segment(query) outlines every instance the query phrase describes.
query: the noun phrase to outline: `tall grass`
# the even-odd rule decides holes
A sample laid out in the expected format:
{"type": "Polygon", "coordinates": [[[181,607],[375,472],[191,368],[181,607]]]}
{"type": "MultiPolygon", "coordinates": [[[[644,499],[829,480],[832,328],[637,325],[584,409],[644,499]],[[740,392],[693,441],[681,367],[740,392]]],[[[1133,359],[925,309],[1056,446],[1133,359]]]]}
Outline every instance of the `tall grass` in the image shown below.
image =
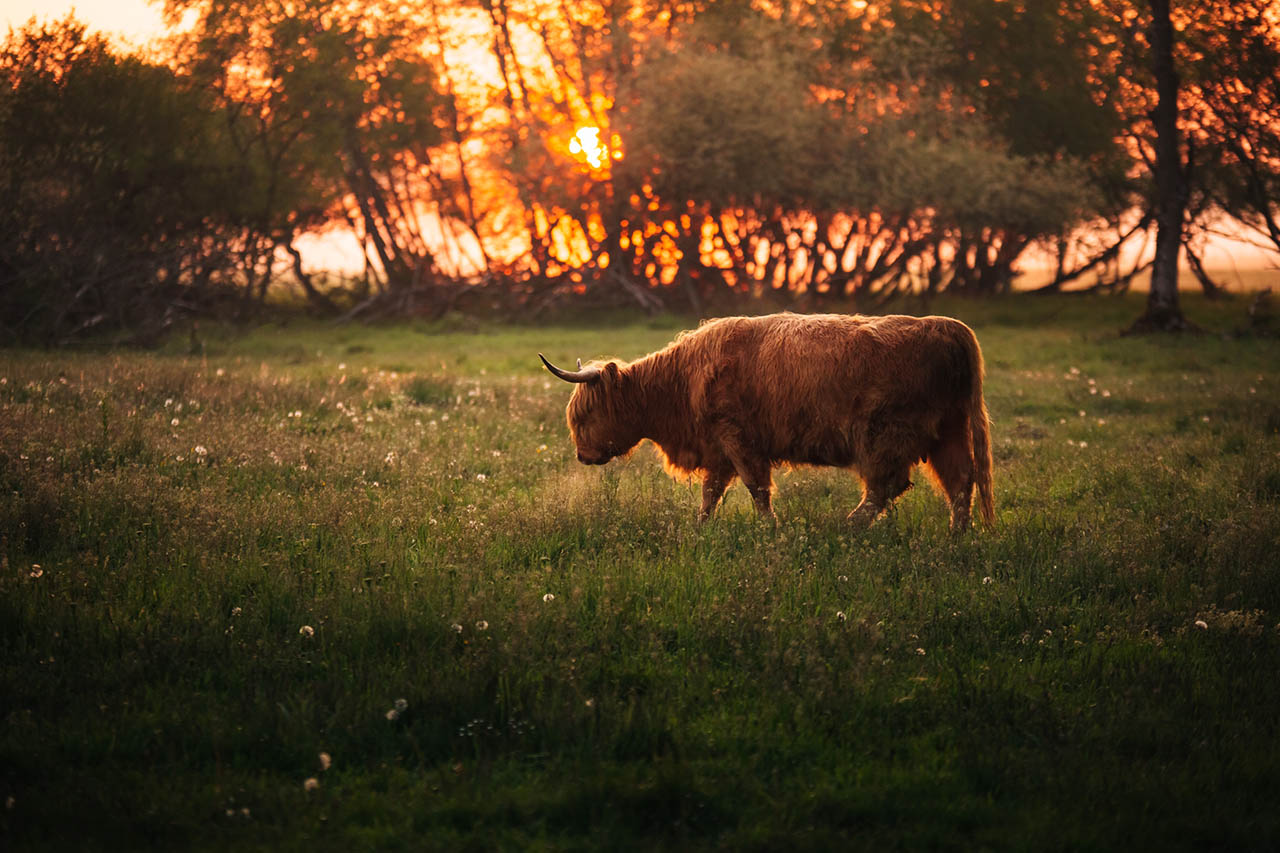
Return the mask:
{"type": "MultiPolygon", "coordinates": [[[[638,356],[665,343],[686,322],[673,318],[606,328],[278,327],[206,340],[203,352],[60,354],[0,350],[0,845],[13,849],[262,849],[1039,848],[1274,848],[1280,841],[1280,679],[1280,344],[1252,337],[1121,338],[1113,332],[1140,307],[1132,301],[1028,300],[934,306],[971,322],[986,348],[999,522],[960,539],[948,536],[944,503],[923,483],[868,532],[843,525],[859,494],[853,477],[830,469],[777,472],[777,524],[759,522],[740,486],[708,525],[696,524],[697,487],[669,480],[646,449],[600,470],[577,466],[562,418],[568,388],[542,372],[535,357],[638,356]]],[[[1219,331],[1243,324],[1243,306],[1192,303],[1192,312],[1219,331]]]]}

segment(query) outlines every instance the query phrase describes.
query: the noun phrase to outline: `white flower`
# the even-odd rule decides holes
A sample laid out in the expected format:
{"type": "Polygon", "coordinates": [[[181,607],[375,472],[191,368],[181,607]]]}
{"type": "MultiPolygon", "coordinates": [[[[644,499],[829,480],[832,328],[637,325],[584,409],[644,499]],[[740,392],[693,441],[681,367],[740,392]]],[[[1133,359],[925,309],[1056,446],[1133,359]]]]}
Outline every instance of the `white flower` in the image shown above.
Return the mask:
{"type": "Polygon", "coordinates": [[[915,649],[915,653],[922,656],[926,654],[926,652],[924,648],[919,648],[919,647],[915,649]]]}
{"type": "Polygon", "coordinates": [[[483,482],[487,480],[487,475],[483,473],[478,473],[476,476],[476,481],[483,482]]]}
{"type": "Polygon", "coordinates": [[[303,784],[304,790],[309,792],[317,790],[320,786],[319,780],[315,777],[308,777],[303,784]]]}
{"type": "Polygon", "coordinates": [[[390,709],[385,714],[385,718],[389,721],[395,722],[399,718],[400,714],[396,709],[390,709]]]}
{"type": "Polygon", "coordinates": [[[981,581],[983,585],[988,585],[994,582],[992,576],[984,576],[981,581]]]}
{"type": "Polygon", "coordinates": [[[480,631],[485,631],[489,628],[489,623],[484,620],[478,620],[475,625],[476,629],[480,631]]]}
{"type": "Polygon", "coordinates": [[[242,608],[238,606],[232,609],[230,614],[233,618],[242,615],[242,608]]]}
{"type": "Polygon", "coordinates": [[[44,572],[40,564],[33,564],[29,576],[30,578],[35,579],[41,578],[44,572]]]}
{"type": "Polygon", "coordinates": [[[310,638],[314,636],[315,632],[314,628],[309,625],[302,625],[299,630],[299,635],[310,638]]]}
{"type": "Polygon", "coordinates": [[[172,398],[167,398],[164,403],[164,407],[168,408],[168,407],[172,406],[173,402],[174,402],[172,398]]]}
{"type": "Polygon", "coordinates": [[[320,752],[318,757],[322,772],[323,771],[327,771],[331,766],[331,756],[326,752],[320,752]]]}
{"type": "Polygon", "coordinates": [[[463,626],[459,623],[453,623],[450,628],[456,633],[461,634],[463,630],[463,626]]]}
{"type": "Polygon", "coordinates": [[[548,603],[555,600],[555,596],[553,593],[548,592],[542,597],[543,603],[548,603]]]}
{"type": "Polygon", "coordinates": [[[397,698],[394,703],[395,710],[401,713],[407,710],[408,706],[407,700],[403,698],[397,698]]]}
{"type": "Polygon", "coordinates": [[[171,426],[175,426],[179,425],[179,419],[175,417],[170,422],[171,426]]]}
{"type": "Polygon", "coordinates": [[[843,622],[847,620],[847,615],[842,611],[837,611],[835,615],[836,619],[843,622]]]}
{"type": "Polygon", "coordinates": [[[198,445],[193,448],[195,454],[200,457],[204,457],[209,453],[206,447],[202,445],[198,445]]]}
{"type": "Polygon", "coordinates": [[[215,373],[216,377],[221,377],[225,375],[225,369],[222,368],[218,368],[215,373]]]}
{"type": "Polygon", "coordinates": [[[1194,624],[1198,629],[1207,630],[1209,626],[1206,621],[1201,619],[1197,619],[1194,624]]]}

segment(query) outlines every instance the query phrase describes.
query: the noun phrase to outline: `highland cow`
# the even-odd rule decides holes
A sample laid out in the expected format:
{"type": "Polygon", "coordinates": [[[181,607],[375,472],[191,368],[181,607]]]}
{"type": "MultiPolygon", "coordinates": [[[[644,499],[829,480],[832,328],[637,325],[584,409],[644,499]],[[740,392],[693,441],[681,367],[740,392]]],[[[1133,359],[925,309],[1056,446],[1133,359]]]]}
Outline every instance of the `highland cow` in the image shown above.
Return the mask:
{"type": "Polygon", "coordinates": [[[538,354],[552,374],[577,385],[567,407],[568,425],[581,463],[602,465],[648,439],[658,446],[670,474],[702,477],[701,520],[709,517],[736,476],[744,482],[760,515],[771,516],[772,468],[779,464],[829,466],[851,469],[862,479],[863,498],[848,518],[858,525],[870,525],[909,487],[912,467],[923,462],[949,505],[952,530],[968,528],[975,485],[983,518],[990,525],[994,516],[988,415],[983,395],[983,359],[975,334],[964,323],[945,317],[806,315],[785,313],[760,317],[731,317],[708,321],[658,351],[630,363],[611,360],[563,371],[538,354]]]}

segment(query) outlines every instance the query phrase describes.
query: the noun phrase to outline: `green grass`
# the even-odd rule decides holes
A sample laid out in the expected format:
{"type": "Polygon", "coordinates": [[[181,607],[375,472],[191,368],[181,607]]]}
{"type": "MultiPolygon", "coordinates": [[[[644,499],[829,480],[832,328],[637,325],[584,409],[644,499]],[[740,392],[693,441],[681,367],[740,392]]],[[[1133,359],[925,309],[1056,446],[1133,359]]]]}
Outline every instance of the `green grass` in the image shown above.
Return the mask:
{"type": "Polygon", "coordinates": [[[758,522],[740,485],[709,525],[696,524],[697,487],[669,480],[646,448],[601,470],[577,465],[562,417],[569,389],[540,370],[537,351],[560,363],[607,354],[633,358],[661,345],[688,322],[674,317],[609,325],[333,327],[304,323],[208,336],[195,356],[184,338],[160,353],[0,351],[0,843],[5,849],[975,849],[1276,849],[1280,836],[1280,341],[1216,334],[1245,326],[1242,300],[1214,306],[1189,295],[1187,309],[1212,335],[1124,339],[1115,332],[1140,312],[1138,301],[1058,298],[932,305],[973,324],[986,350],[999,523],[952,539],[942,500],[922,483],[869,532],[843,526],[859,490],[848,474],[819,468],[776,473],[778,524],[758,522]]]}

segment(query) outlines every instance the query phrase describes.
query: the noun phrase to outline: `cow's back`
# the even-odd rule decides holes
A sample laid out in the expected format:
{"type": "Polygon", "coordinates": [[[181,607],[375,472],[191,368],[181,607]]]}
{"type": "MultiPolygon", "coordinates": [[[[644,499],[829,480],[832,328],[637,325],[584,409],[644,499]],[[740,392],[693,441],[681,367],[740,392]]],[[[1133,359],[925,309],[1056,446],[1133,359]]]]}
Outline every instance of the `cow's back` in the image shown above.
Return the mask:
{"type": "Polygon", "coordinates": [[[710,428],[732,427],[752,447],[775,461],[845,466],[856,465],[885,423],[909,438],[935,432],[945,410],[969,398],[973,373],[965,340],[973,335],[961,322],[941,317],[818,315],[781,314],[755,318],[727,318],[707,323],[680,342],[695,349],[704,368],[703,387],[693,389],[710,428]]]}

